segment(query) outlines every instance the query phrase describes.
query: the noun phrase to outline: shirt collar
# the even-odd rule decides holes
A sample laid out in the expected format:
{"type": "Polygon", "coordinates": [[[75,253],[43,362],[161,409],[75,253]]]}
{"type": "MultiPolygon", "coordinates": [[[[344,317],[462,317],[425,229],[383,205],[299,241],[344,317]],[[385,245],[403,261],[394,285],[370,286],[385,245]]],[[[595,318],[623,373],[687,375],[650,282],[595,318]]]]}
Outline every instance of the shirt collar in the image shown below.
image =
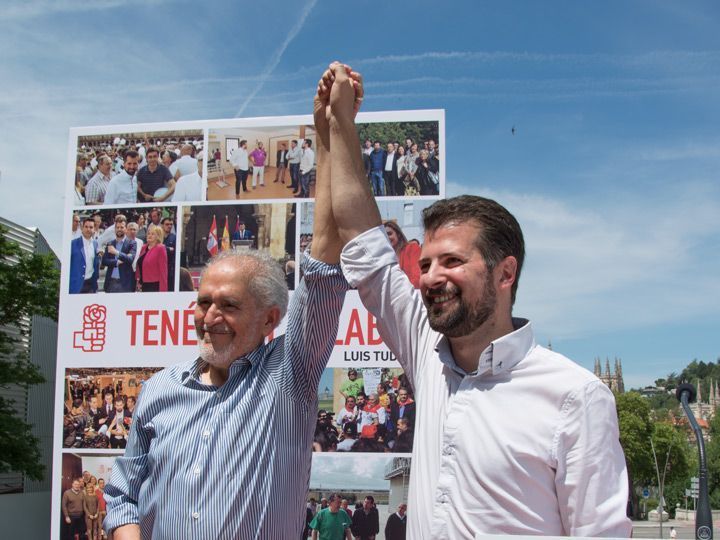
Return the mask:
{"type": "Polygon", "coordinates": [[[512,318],[514,331],[491,342],[482,352],[479,359],[477,370],[471,373],[466,372],[457,366],[453,357],[448,339],[443,335],[435,348],[442,363],[463,377],[467,375],[477,376],[484,375],[489,371],[493,375],[512,370],[519,361],[523,359],[535,345],[534,336],[531,324],[527,319],[517,318],[512,318]]]}
{"type": "MultiPolygon", "coordinates": [[[[249,353],[238,358],[232,363],[229,370],[228,379],[232,377],[246,366],[254,367],[265,355],[268,345],[264,343],[249,353]]],[[[200,377],[202,372],[209,364],[199,357],[188,363],[181,372],[180,383],[185,386],[192,382],[203,384],[200,377]]]]}

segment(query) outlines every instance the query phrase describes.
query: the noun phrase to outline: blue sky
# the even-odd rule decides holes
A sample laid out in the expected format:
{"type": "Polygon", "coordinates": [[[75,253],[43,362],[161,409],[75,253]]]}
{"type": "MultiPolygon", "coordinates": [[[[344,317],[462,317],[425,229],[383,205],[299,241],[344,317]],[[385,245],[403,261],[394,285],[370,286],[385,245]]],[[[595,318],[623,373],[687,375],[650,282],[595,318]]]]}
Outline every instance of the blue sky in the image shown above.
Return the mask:
{"type": "Polygon", "coordinates": [[[402,5],[383,2],[198,2],[162,0],[30,1],[5,0],[0,19],[0,134],[0,215],[28,226],[38,226],[56,250],[60,249],[68,128],[74,126],[309,113],[312,91],[323,66],[336,57],[353,65],[366,76],[365,111],[429,108],[445,108],[448,194],[475,193],[495,197],[517,215],[525,232],[528,252],[515,313],[532,318],[539,340],[592,369],[594,356],[622,359],[627,386],[637,386],[681,368],[694,358],[714,362],[720,355],[720,286],[717,276],[720,265],[720,99],[720,6],[715,2],[636,1],[632,2],[415,2],[402,5]]]}

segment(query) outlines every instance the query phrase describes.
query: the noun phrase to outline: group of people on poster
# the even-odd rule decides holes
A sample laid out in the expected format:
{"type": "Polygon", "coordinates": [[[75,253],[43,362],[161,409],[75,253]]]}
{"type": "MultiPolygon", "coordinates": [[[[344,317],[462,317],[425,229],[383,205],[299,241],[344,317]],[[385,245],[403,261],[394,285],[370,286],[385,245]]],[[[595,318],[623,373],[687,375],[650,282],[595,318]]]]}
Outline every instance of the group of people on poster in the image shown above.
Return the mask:
{"type": "MultiPolygon", "coordinates": [[[[351,499],[345,498],[339,493],[333,493],[326,497],[322,497],[319,504],[314,497],[309,498],[306,508],[306,526],[302,536],[303,540],[309,537],[315,538],[313,532],[322,539],[341,539],[345,538],[374,539],[380,531],[381,524],[378,509],[374,496],[369,494],[362,498],[357,498],[355,504],[351,508],[351,499]]],[[[401,503],[395,512],[389,515],[385,523],[384,532],[385,540],[406,540],[406,513],[407,507],[406,503],[401,503]]]]}
{"type": "Polygon", "coordinates": [[[397,141],[390,141],[386,142],[365,140],[362,149],[363,160],[367,176],[375,196],[402,196],[409,197],[421,195],[435,196],[439,195],[439,167],[440,150],[435,140],[423,141],[420,145],[411,138],[407,138],[404,143],[397,141]]]}
{"type": "Polygon", "coordinates": [[[71,487],[64,492],[61,501],[61,510],[70,538],[74,540],[98,540],[108,537],[102,527],[102,523],[106,513],[106,503],[104,499],[105,479],[92,476],[89,471],[84,471],[82,475],[72,480],[71,487]]]}
{"type": "Polygon", "coordinates": [[[101,288],[105,293],[130,292],[164,292],[174,290],[176,250],[175,220],[173,215],[161,208],[154,208],[146,211],[123,210],[73,214],[69,290],[70,294],[95,293],[101,288]]]}
{"type": "Polygon", "coordinates": [[[157,369],[132,378],[132,389],[124,388],[123,378],[119,378],[102,384],[99,379],[92,376],[80,378],[68,377],[63,419],[63,448],[106,448],[121,449],[125,448],[137,401],[136,396],[145,380],[151,376],[157,369]]]}
{"type": "Polygon", "coordinates": [[[393,375],[389,369],[371,369],[365,370],[352,368],[347,371],[347,379],[340,385],[339,392],[344,405],[336,411],[319,409],[313,443],[313,451],[318,452],[361,452],[382,453],[387,452],[408,453],[412,451],[415,420],[415,406],[414,393],[405,374],[393,375]],[[381,375],[376,384],[361,376],[365,372],[381,371],[381,375]]]}
{"type": "Polygon", "coordinates": [[[169,202],[200,201],[202,193],[202,142],[195,141],[182,143],[166,139],[156,146],[151,144],[147,139],[127,144],[125,140],[117,138],[113,141],[100,141],[82,146],[77,155],[75,173],[75,206],[126,204],[141,202],[169,202]]]}

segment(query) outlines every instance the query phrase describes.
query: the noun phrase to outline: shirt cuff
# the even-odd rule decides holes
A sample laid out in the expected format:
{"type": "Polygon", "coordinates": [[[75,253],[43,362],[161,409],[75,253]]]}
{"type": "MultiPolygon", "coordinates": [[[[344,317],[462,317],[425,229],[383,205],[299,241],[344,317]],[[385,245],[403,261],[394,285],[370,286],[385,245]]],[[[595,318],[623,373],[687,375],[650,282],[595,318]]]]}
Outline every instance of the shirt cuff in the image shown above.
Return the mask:
{"type": "Polygon", "coordinates": [[[362,233],[346,244],[341,253],[341,265],[343,273],[351,286],[355,287],[381,269],[389,265],[397,264],[398,260],[386,234],[384,226],[380,225],[362,233]]]}
{"type": "Polygon", "coordinates": [[[303,277],[306,281],[310,282],[326,278],[337,278],[342,287],[346,290],[350,288],[345,278],[340,264],[330,264],[313,258],[308,249],[302,256],[300,265],[303,277]]]}

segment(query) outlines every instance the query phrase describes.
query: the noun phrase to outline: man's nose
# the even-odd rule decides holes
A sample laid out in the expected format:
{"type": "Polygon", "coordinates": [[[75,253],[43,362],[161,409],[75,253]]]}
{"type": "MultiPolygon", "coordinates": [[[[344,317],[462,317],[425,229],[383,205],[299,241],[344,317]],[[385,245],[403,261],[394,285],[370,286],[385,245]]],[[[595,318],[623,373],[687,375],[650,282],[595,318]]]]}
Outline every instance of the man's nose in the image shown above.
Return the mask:
{"type": "Polygon", "coordinates": [[[444,269],[435,261],[430,264],[425,273],[421,274],[420,282],[422,287],[426,289],[433,289],[442,287],[446,281],[444,269]]]}
{"type": "Polygon", "coordinates": [[[216,324],[222,321],[222,313],[213,302],[210,306],[206,312],[203,321],[206,327],[211,327],[216,324]]]}

